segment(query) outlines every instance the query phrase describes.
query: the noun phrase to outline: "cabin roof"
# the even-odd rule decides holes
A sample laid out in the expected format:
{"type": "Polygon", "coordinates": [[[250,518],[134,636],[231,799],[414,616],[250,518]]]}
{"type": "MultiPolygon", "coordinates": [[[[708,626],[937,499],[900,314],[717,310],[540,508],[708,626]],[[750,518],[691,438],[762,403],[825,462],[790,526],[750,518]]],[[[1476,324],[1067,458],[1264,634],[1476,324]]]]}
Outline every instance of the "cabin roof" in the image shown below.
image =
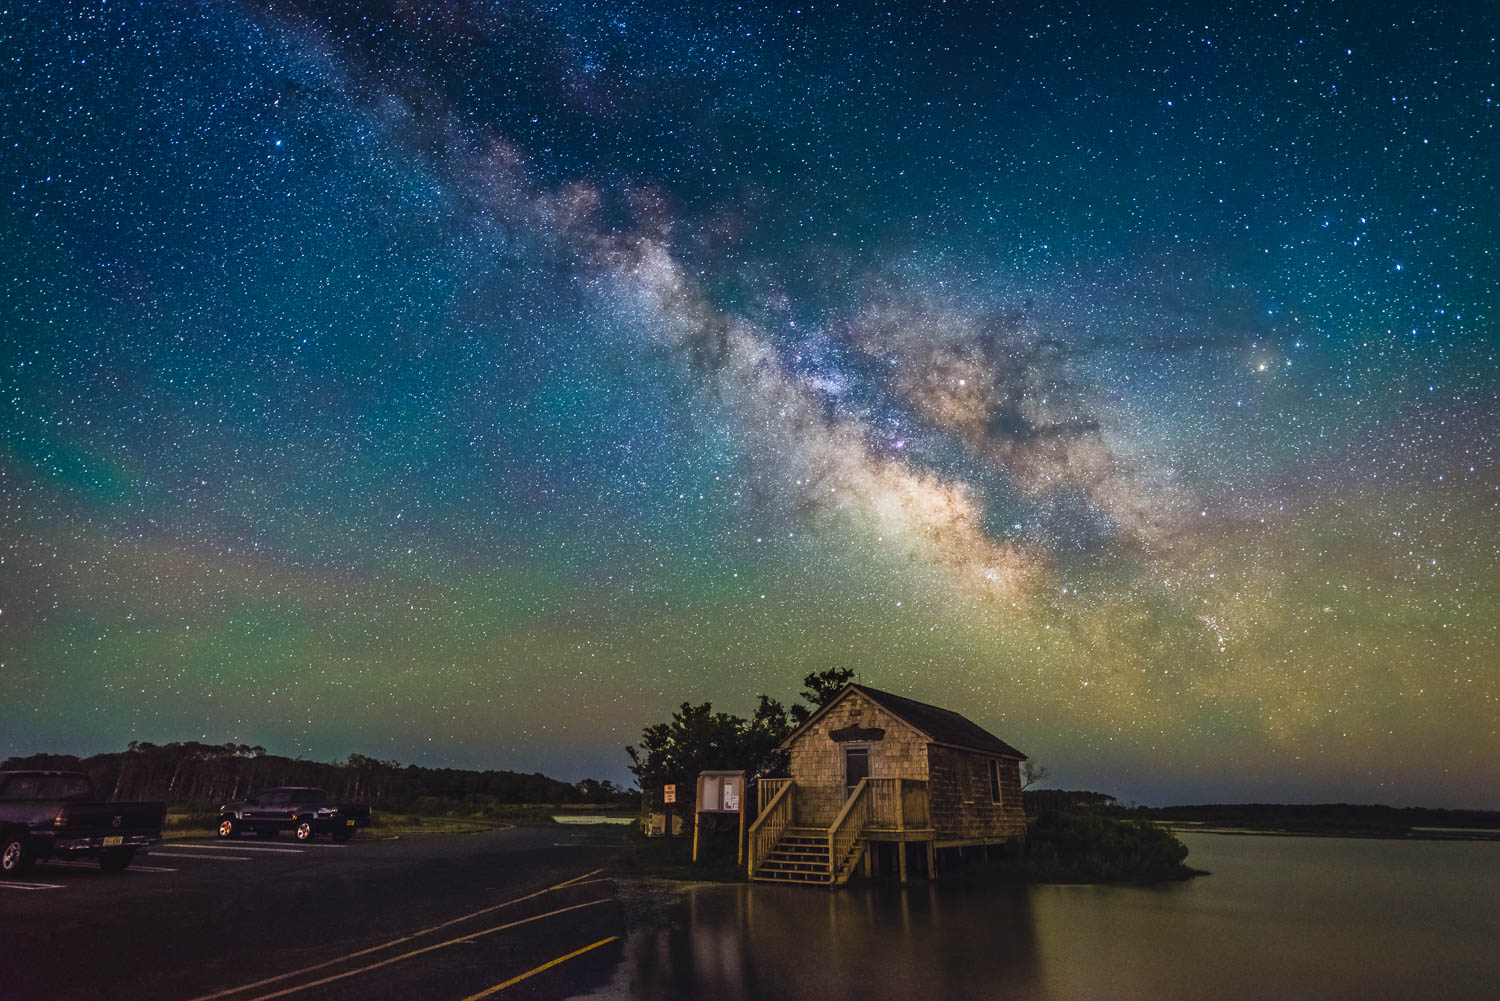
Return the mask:
{"type": "Polygon", "coordinates": [[[851,682],[841,692],[822,707],[783,741],[782,746],[787,747],[818,719],[852,691],[858,692],[920,732],[932,742],[996,755],[1024,760],[1027,756],[957,712],[851,682]]]}

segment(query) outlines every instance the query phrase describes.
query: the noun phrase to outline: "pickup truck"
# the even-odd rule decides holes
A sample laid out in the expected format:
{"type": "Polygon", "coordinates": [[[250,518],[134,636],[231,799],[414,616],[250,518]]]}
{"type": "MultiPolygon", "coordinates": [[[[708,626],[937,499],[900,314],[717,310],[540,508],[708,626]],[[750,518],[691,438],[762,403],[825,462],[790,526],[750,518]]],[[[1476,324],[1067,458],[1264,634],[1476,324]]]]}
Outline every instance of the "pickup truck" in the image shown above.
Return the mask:
{"type": "Polygon", "coordinates": [[[0,877],[19,877],[38,859],[94,857],[105,872],[125,869],[141,849],[160,840],[166,812],[165,804],[152,802],[97,802],[89,777],[78,772],[39,771],[0,771],[0,877]]]}
{"type": "Polygon", "coordinates": [[[236,838],[246,831],[254,831],[259,837],[274,838],[281,830],[291,830],[298,840],[308,840],[321,833],[330,834],[335,841],[347,841],[360,828],[369,825],[371,815],[369,806],[331,803],[323,789],[308,787],[277,787],[259,791],[244,800],[226,803],[220,807],[218,833],[220,838],[236,838]]]}

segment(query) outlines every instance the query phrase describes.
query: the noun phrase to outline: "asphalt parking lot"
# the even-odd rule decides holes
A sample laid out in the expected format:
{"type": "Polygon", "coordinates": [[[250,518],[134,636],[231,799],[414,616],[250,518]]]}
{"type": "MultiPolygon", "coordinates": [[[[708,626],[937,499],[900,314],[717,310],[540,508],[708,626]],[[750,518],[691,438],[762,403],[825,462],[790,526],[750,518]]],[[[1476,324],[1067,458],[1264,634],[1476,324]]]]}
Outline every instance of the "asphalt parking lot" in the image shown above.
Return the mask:
{"type": "Polygon", "coordinates": [[[605,982],[619,959],[625,924],[610,872],[624,849],[618,828],[560,826],[380,841],[191,840],[162,843],[122,873],[103,873],[91,862],[40,862],[20,880],[0,880],[0,995],[8,1001],[87,999],[174,1001],[268,1001],[272,998],[395,999],[562,998],[605,982]]]}

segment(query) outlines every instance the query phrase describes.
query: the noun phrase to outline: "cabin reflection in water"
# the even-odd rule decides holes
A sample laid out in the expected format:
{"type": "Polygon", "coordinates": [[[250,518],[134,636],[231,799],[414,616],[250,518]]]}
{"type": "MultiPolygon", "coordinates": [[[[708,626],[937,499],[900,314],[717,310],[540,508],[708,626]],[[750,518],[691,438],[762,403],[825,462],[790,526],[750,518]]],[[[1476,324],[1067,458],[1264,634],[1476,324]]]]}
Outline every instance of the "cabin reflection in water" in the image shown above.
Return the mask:
{"type": "Polygon", "coordinates": [[[658,999],[716,999],[720,1001],[764,1001],[781,998],[852,999],[891,999],[1025,997],[1037,986],[1039,974],[1029,897],[1021,886],[968,892],[926,885],[865,884],[832,895],[761,885],[698,886],[685,891],[680,919],[632,933],[622,967],[631,982],[617,985],[623,996],[658,999]]]}

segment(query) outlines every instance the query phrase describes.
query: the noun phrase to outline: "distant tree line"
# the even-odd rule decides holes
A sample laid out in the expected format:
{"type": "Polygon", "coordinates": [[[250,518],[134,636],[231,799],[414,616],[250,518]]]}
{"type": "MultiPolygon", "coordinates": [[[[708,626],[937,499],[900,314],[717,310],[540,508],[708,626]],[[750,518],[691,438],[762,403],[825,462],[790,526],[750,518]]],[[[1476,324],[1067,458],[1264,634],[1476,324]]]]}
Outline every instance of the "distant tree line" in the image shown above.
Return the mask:
{"type": "Polygon", "coordinates": [[[480,811],[491,806],[522,804],[608,804],[631,801],[636,793],[593,778],[570,784],[538,773],[418,767],[352,753],[346,762],[324,763],[270,754],[263,747],[233,744],[131,742],[127,750],[87,756],[37,754],[6,759],[0,769],[60,769],[88,773],[99,796],[110,799],[164,801],[181,810],[209,810],[261,788],[279,785],[318,786],[336,800],[369,803],[377,809],[398,812],[480,811]]]}
{"type": "Polygon", "coordinates": [[[1210,804],[1187,806],[1117,808],[1120,815],[1165,822],[1195,822],[1221,827],[1313,833],[1398,835],[1416,828],[1500,829],[1500,811],[1387,806],[1370,804],[1282,804],[1251,803],[1247,804],[1210,804]]]}
{"type": "Polygon", "coordinates": [[[1026,812],[1032,817],[1054,813],[1088,811],[1113,807],[1117,804],[1115,797],[1103,793],[1079,790],[1041,789],[1024,789],[1023,796],[1026,812]]]}

